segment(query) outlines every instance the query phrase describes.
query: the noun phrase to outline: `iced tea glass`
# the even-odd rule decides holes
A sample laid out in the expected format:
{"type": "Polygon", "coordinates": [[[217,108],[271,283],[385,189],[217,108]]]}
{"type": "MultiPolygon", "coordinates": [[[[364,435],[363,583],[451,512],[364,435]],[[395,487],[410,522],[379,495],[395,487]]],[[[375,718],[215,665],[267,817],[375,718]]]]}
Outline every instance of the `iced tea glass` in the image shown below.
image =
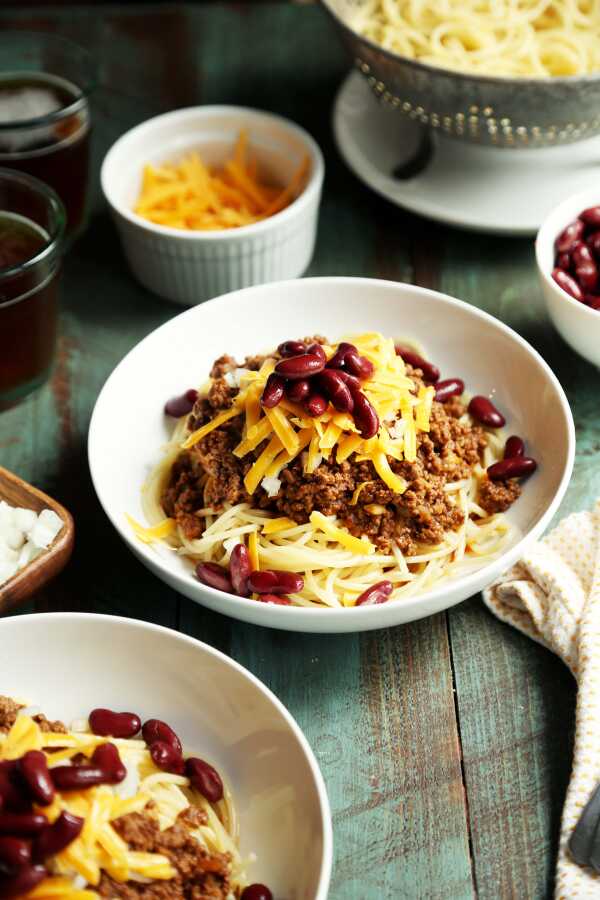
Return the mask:
{"type": "Polygon", "coordinates": [[[75,43],[55,35],[22,31],[3,31],[0,35],[0,166],[14,168],[32,175],[49,184],[59,195],[67,211],[67,234],[71,240],[84,228],[87,209],[89,170],[90,122],[89,97],[95,85],[95,65],[89,52],[75,43]]]}
{"type": "Polygon", "coordinates": [[[55,349],[58,312],[58,281],[66,220],[64,206],[52,188],[35,178],[6,168],[0,168],[0,411],[14,405],[44,382],[50,371],[55,349]]]}

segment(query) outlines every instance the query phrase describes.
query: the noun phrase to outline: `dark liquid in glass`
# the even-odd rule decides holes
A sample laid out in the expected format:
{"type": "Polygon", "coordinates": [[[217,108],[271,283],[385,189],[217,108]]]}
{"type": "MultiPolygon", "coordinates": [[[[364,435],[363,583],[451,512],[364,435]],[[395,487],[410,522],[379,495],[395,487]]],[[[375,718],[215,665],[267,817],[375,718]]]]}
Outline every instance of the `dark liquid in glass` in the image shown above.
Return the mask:
{"type": "Polygon", "coordinates": [[[40,227],[26,217],[0,210],[0,409],[7,408],[45,379],[52,361],[56,335],[57,319],[58,263],[56,257],[47,262],[43,260],[10,274],[7,270],[31,260],[49,244],[49,237],[40,227]]]}
{"type": "Polygon", "coordinates": [[[7,166],[35,176],[55,189],[65,205],[67,216],[67,235],[78,231],[83,222],[88,178],[90,119],[87,102],[76,87],[65,79],[41,73],[0,73],[0,166],[7,166]],[[33,126],[22,124],[27,120],[43,118],[69,106],[80,99],[80,107],[69,115],[47,123],[33,126]]]}

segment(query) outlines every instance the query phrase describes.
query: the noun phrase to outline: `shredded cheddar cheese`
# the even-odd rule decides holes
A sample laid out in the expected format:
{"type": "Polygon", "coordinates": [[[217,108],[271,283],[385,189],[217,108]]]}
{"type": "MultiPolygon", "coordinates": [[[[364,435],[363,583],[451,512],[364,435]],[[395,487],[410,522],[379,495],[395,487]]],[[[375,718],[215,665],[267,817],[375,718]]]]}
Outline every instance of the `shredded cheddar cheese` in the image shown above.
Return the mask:
{"type": "MultiPolygon", "coordinates": [[[[84,825],[79,835],[63,850],[53,857],[54,875],[47,877],[27,896],[41,900],[57,897],[73,900],[91,900],[97,893],[73,888],[72,875],[79,875],[91,886],[99,885],[102,869],[111,872],[119,871],[119,880],[124,881],[137,877],[161,880],[171,880],[177,873],[166,856],[154,853],[138,853],[131,850],[110,823],[129,812],[143,810],[151,800],[160,813],[160,799],[150,791],[140,791],[133,797],[126,799],[120,797],[107,785],[99,785],[84,789],[56,794],[51,805],[38,809],[53,823],[64,810],[84,818],[84,825]]],[[[59,733],[43,733],[37,723],[27,715],[19,714],[7,735],[0,736],[0,760],[14,760],[31,750],[44,750],[50,768],[66,758],[66,752],[91,754],[96,746],[106,742],[106,738],[91,734],[59,733]],[[65,750],[53,753],[52,746],[63,746],[65,750]]],[[[116,740],[120,751],[126,758],[127,749],[140,745],[140,741],[116,740]]],[[[159,777],[164,780],[165,773],[160,772],[159,777]]],[[[155,768],[150,759],[149,765],[155,768]]]]}
{"type": "Polygon", "coordinates": [[[159,523],[151,527],[145,527],[140,524],[128,514],[126,514],[127,520],[138,538],[145,543],[151,543],[155,541],[163,539],[173,533],[177,527],[174,518],[166,518],[159,523]]]}
{"type": "Polygon", "coordinates": [[[337,526],[328,518],[315,510],[310,517],[311,523],[315,529],[323,532],[328,538],[339,543],[354,554],[363,555],[368,555],[375,552],[375,548],[371,542],[366,539],[354,537],[348,531],[337,526]]]}
{"type": "Polygon", "coordinates": [[[220,168],[207,166],[196,152],[191,153],[175,163],[165,163],[159,166],[146,165],[143,172],[141,189],[134,211],[143,218],[158,225],[187,230],[221,230],[246,226],[270,217],[288,206],[303,190],[309,169],[309,159],[306,155],[284,188],[269,184],[257,175],[258,165],[256,160],[248,155],[248,132],[241,130],[232,157],[220,168]]]}
{"type": "MultiPolygon", "coordinates": [[[[284,398],[275,408],[261,408],[260,397],[267,379],[275,368],[275,359],[268,356],[258,372],[249,372],[242,379],[242,387],[232,406],[192,433],[181,445],[184,450],[192,447],[213,430],[237,415],[244,415],[242,439],[232,451],[236,457],[243,458],[268,439],[268,443],[247,472],[244,482],[248,494],[253,494],[265,478],[276,479],[284,468],[307,447],[303,468],[305,474],[313,474],[324,459],[333,458],[339,465],[354,455],[357,461],[370,461],[379,477],[394,494],[402,494],[407,488],[406,481],[393,471],[389,460],[415,462],[417,455],[418,433],[428,431],[435,390],[430,386],[421,386],[417,392],[401,358],[396,355],[394,341],[376,333],[368,333],[350,338],[360,353],[373,362],[374,372],[360,385],[378,415],[380,426],[378,434],[367,440],[362,438],[351,414],[336,412],[330,405],[320,416],[308,418],[301,406],[284,398]]],[[[139,537],[148,541],[156,539],[155,529],[169,533],[168,520],[152,529],[139,529],[139,537]]],[[[360,486],[352,497],[351,505],[356,504],[360,491],[360,486]]],[[[326,347],[331,356],[335,352],[336,346],[326,347]]]]}
{"type": "Polygon", "coordinates": [[[262,533],[266,535],[274,534],[283,530],[294,527],[296,523],[287,517],[281,517],[267,520],[262,527],[262,533]]]}

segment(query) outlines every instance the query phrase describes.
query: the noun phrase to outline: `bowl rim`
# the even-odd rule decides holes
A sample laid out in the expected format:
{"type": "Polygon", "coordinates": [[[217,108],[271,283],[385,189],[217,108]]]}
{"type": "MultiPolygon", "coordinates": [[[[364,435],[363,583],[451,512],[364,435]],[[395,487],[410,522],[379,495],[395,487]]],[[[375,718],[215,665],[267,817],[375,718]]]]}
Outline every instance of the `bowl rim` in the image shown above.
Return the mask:
{"type": "Polygon", "coordinates": [[[331,807],[324,778],[314,752],[300,726],[281,700],[254,674],[231,657],[205,642],[176,630],[161,625],[130,617],[96,613],[58,612],[34,613],[0,619],[0,636],[3,628],[22,625],[26,629],[29,622],[35,621],[58,623],[69,621],[84,621],[109,623],[117,628],[124,625],[131,628],[162,634],[203,651],[234,669],[254,686],[275,708],[281,715],[299,743],[309,767],[316,790],[322,826],[323,846],[318,885],[314,900],[326,900],[331,879],[333,860],[333,831],[331,807]]]}
{"type": "Polygon", "coordinates": [[[354,38],[365,44],[373,50],[381,53],[394,63],[399,61],[430,75],[445,75],[462,81],[481,82],[485,84],[534,86],[553,85],[569,86],[581,83],[593,83],[600,80],[600,71],[583,75],[539,77],[522,77],[480,74],[451,69],[447,67],[437,66],[395,53],[361,34],[351,27],[331,5],[331,0],[320,0],[321,4],[337,25],[344,31],[354,38]]]}
{"type": "MultiPolygon", "coordinates": [[[[272,291],[284,294],[291,285],[304,284],[307,290],[334,285],[362,284],[367,288],[375,286],[400,291],[409,290],[424,296],[432,296],[450,306],[464,308],[472,315],[507,335],[535,360],[552,386],[561,407],[567,430],[567,450],[561,480],[551,502],[531,529],[501,556],[466,576],[442,583],[434,589],[412,597],[410,601],[441,600],[449,586],[458,587],[468,596],[479,591],[483,575],[502,561],[501,569],[508,569],[521,555],[526,545],[542,533],[557,509],[569,484],[575,458],[575,430],[571,409],[561,384],[541,355],[520,335],[494,316],[466,302],[432,289],[389,280],[347,276],[326,276],[273,282],[233,291],[182,312],[154,330],[131,349],[109,375],[98,395],[91,417],[88,434],[88,463],[95,492],[101,505],[114,528],[134,554],[145,561],[151,571],[157,568],[167,573],[180,593],[187,594],[182,588],[192,583],[213,598],[216,608],[224,614],[250,622],[244,615],[249,600],[196,583],[191,575],[175,572],[165,565],[165,560],[153,551],[151,546],[138,542],[125,520],[104,502],[102,486],[97,477],[94,464],[97,422],[104,394],[138,348],[159,332],[173,327],[173,320],[198,315],[197,310],[211,304],[226,308],[232,296],[251,298],[253,292],[272,291]]],[[[336,632],[335,624],[347,623],[340,631],[356,631],[391,626],[377,623],[394,604],[329,609],[281,606],[270,604],[259,604],[264,614],[265,626],[300,631],[312,631],[317,621],[329,627],[316,630],[336,632]],[[292,624],[288,614],[293,610],[294,621],[305,625],[292,624]],[[353,620],[354,628],[345,627],[353,620]]],[[[454,600],[438,608],[445,609],[462,601],[454,600]]]]}
{"type": "Polygon", "coordinates": [[[100,185],[105,198],[113,211],[131,224],[148,233],[188,241],[224,241],[254,235],[283,224],[303,209],[321,189],[325,173],[325,164],[323,154],[315,139],[300,125],[285,117],[269,111],[232,104],[214,104],[183,107],[147,119],[122,134],[110,147],[103,159],[100,170],[100,185]],[[130,140],[146,133],[150,134],[160,124],[210,116],[225,117],[238,114],[257,119],[269,119],[297,137],[303,142],[311,161],[311,167],[307,181],[299,195],[285,208],[266,219],[236,228],[207,230],[184,230],[149,222],[136,214],[120,201],[115,200],[111,190],[110,171],[115,156],[130,140]]]}
{"type": "MultiPolygon", "coordinates": [[[[563,213],[575,203],[581,203],[581,211],[594,204],[589,204],[590,191],[587,189],[583,191],[569,195],[551,209],[544,218],[538,231],[535,242],[535,254],[538,271],[545,284],[558,296],[567,301],[569,307],[573,310],[575,315],[580,315],[590,322],[595,322],[596,326],[600,326],[600,311],[595,310],[572,297],[555,282],[551,274],[553,266],[548,270],[541,260],[542,255],[547,248],[553,249],[554,242],[566,224],[556,225],[554,220],[562,218],[563,213]]],[[[598,198],[598,205],[600,205],[600,189],[592,194],[598,198]]],[[[576,213],[573,218],[577,217],[576,213]]]]}

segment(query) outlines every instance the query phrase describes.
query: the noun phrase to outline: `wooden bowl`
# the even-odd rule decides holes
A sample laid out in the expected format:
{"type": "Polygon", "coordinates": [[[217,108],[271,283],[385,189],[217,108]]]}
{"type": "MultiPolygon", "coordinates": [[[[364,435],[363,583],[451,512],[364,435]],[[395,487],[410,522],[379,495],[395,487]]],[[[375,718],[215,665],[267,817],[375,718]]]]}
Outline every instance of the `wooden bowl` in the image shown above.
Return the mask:
{"type": "Polygon", "coordinates": [[[74,524],[71,514],[58,502],[9,471],[0,466],[0,499],[14,506],[32,509],[38,514],[44,509],[49,508],[63,520],[64,526],[49,547],[7,581],[0,585],[0,614],[5,613],[23,602],[59,573],[67,563],[72,551],[74,539],[74,524]]]}

